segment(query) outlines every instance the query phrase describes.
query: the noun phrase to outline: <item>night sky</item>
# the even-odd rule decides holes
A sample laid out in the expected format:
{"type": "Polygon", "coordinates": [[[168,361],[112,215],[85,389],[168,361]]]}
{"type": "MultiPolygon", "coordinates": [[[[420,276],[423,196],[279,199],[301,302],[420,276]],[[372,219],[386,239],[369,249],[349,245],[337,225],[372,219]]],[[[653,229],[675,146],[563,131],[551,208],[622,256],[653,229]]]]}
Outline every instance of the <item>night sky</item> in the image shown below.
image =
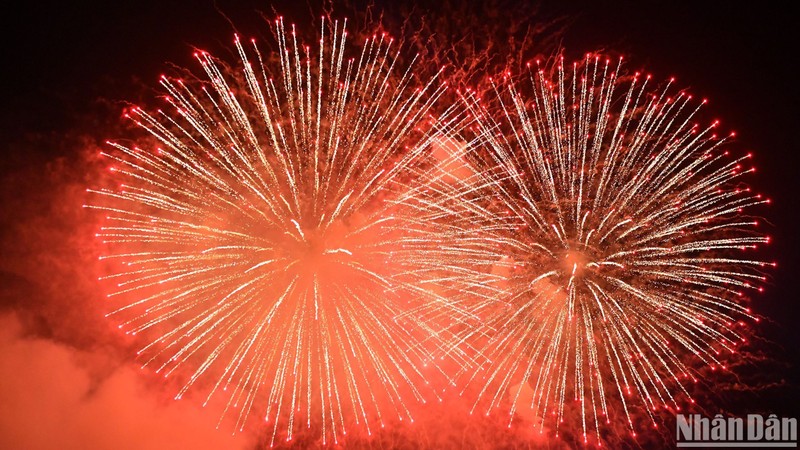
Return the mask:
{"type": "MultiPolygon", "coordinates": [[[[5,353],[0,353],[0,376],[8,377],[22,365],[54,385],[64,384],[60,394],[31,394],[30,411],[11,411],[3,404],[13,385],[15,399],[26,397],[24,382],[0,379],[0,429],[0,448],[37,434],[29,449],[63,444],[67,448],[111,448],[116,438],[132,439],[139,429],[157,429],[149,441],[134,441],[137,448],[179,448],[184,444],[245,447],[249,442],[242,439],[233,443],[197,431],[196,441],[176,439],[165,444],[162,438],[170,433],[191,433],[200,421],[213,431],[214,418],[199,417],[188,404],[142,419],[154,406],[144,403],[114,407],[115,395],[89,412],[69,410],[82,400],[57,402],[70,396],[70,382],[89,392],[105,389],[118,373],[117,362],[130,356],[103,325],[101,305],[95,304],[89,279],[95,275],[81,273],[81,262],[93,251],[83,246],[92,227],[82,209],[81,186],[90,183],[97,163],[86,157],[87,149],[101,148],[104,140],[118,138],[127,132],[120,119],[126,100],[154,105],[156,78],[172,64],[199,69],[191,56],[194,46],[222,55],[231,48],[233,24],[245,34],[258,34],[262,21],[253,11],[280,12],[307,21],[309,8],[304,5],[250,1],[234,2],[200,0],[196,2],[96,2],[73,6],[68,2],[14,2],[3,7],[0,124],[0,319],[5,353]],[[107,417],[117,410],[120,416],[110,422],[131,429],[99,440],[91,431],[92,414],[107,417]],[[72,431],[53,429],[51,424],[74,413],[86,415],[86,422],[74,422],[72,431]],[[161,431],[154,420],[178,424],[161,431]],[[81,363],[72,363],[67,354],[79,351],[81,363]],[[87,372],[88,388],[79,380],[81,371],[87,372]],[[34,434],[8,431],[28,427],[34,434]],[[63,377],[52,369],[60,367],[68,372],[63,377]],[[56,356],[36,358],[36,351],[56,356]]],[[[537,8],[542,21],[558,23],[565,56],[573,58],[594,50],[625,55],[629,70],[641,69],[659,79],[677,78],[677,85],[710,100],[706,110],[721,120],[723,129],[738,132],[733,148],[753,152],[757,172],[746,181],[773,201],[771,206],[758,209],[774,242],[758,256],[778,263],[762,294],[753,296],[752,309],[764,319],[755,328],[756,342],[767,361],[744,370],[753,378],[771,386],[727,399],[729,408],[743,414],[753,410],[800,416],[800,325],[797,290],[800,240],[798,131],[797,27],[792,13],[756,5],[741,9],[728,2],[708,2],[700,6],[664,2],[597,2],[565,6],[547,1],[537,8]]],[[[154,382],[145,375],[125,375],[116,381],[133,391],[154,382]]],[[[401,22],[401,6],[386,4],[387,27],[401,22]]],[[[500,1],[500,9],[531,11],[533,5],[500,1]]],[[[443,9],[418,3],[417,11],[436,17],[443,9]]],[[[461,8],[479,14],[483,6],[461,8]]]]}

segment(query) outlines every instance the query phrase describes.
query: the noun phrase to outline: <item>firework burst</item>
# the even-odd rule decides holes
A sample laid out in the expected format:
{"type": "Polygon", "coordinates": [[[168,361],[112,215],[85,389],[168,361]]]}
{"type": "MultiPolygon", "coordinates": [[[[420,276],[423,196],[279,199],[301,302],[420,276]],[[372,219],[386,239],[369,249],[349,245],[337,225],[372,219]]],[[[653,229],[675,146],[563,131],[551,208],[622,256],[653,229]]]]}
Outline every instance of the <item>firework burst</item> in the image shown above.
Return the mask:
{"type": "Polygon", "coordinates": [[[288,441],[300,426],[318,429],[324,443],[341,439],[348,423],[359,423],[369,432],[387,419],[413,420],[408,402],[435,398],[427,379],[438,371],[421,342],[432,333],[416,324],[410,311],[422,312],[442,295],[419,282],[426,274],[443,272],[439,265],[449,257],[441,242],[449,239],[446,228],[430,228],[414,211],[420,207],[408,185],[435,162],[430,154],[459,118],[450,109],[434,117],[432,107],[447,88],[436,75],[421,84],[410,68],[398,69],[396,46],[387,35],[372,36],[352,58],[344,23],[323,20],[318,48],[299,45],[294,28],[287,31],[281,18],[271,24],[277,49],[263,54],[255,43],[235,42],[242,66],[232,70],[202,51],[195,54],[205,73],[204,81],[160,78],[171,110],[151,113],[133,106],[128,116],[155,139],[154,149],[111,143],[115,150],[103,154],[112,160],[113,187],[90,190],[98,197],[91,206],[107,215],[98,237],[107,244],[108,254],[102,257],[111,273],[103,277],[114,287],[109,299],[118,306],[110,314],[126,332],[143,336],[147,343],[139,352],[144,364],[167,376],[174,373],[183,380],[178,399],[197,383],[208,387],[208,401],[221,392],[240,429],[254,410],[273,425],[271,443],[282,429],[288,441]]]}
{"type": "Polygon", "coordinates": [[[680,408],[681,396],[691,399],[684,384],[695,381],[697,362],[725,370],[723,353],[734,352],[744,340],[739,320],[753,317],[743,303],[743,294],[765,279],[761,269],[769,264],[748,257],[744,252],[770,240],[755,230],[758,221],[744,212],[767,201],[742,184],[740,179],[750,171],[748,156],[729,157],[724,145],[729,138],[715,135],[716,122],[705,128],[695,123],[702,103],[683,92],[675,92],[672,81],[661,87],[653,86],[649,76],[625,76],[619,63],[588,56],[568,69],[556,63],[551,70],[531,69],[529,82],[516,82],[509,77],[492,81],[493,93],[483,100],[468,91],[462,98],[476,121],[469,129],[469,159],[475,175],[456,186],[465,200],[457,213],[468,216],[485,237],[485,255],[494,253],[497,299],[476,302],[468,310],[481,320],[480,326],[456,330],[457,348],[473,347],[483,370],[467,372],[465,382],[479,393],[474,408],[487,412],[510,400],[512,418],[519,409],[531,411],[541,432],[550,420],[556,430],[569,410],[578,412],[568,420],[580,423],[585,442],[591,429],[599,432],[616,410],[635,433],[631,407],[645,407],[652,420],[654,409],[680,408]]]}

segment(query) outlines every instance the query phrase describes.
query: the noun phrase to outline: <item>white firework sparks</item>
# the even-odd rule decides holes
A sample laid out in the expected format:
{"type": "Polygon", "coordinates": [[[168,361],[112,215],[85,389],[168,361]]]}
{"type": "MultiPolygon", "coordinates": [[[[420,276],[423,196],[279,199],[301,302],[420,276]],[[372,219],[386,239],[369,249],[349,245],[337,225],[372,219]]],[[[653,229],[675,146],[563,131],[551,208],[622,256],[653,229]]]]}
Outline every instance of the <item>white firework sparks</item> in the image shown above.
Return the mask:
{"type": "Polygon", "coordinates": [[[242,66],[230,70],[203,51],[195,55],[206,73],[202,82],[161,77],[172,112],[149,113],[135,106],[129,116],[156,140],[158,149],[112,144],[114,188],[90,189],[99,199],[90,206],[107,214],[99,238],[108,245],[108,279],[116,286],[109,296],[119,307],[110,313],[126,332],[143,336],[148,342],[139,352],[144,362],[166,376],[175,373],[185,381],[177,399],[198,383],[208,387],[208,403],[217,392],[226,391],[227,411],[235,411],[240,429],[254,410],[273,424],[271,443],[282,429],[290,441],[300,424],[318,429],[323,442],[338,442],[349,423],[362,424],[368,433],[388,419],[413,420],[408,402],[435,397],[427,378],[438,371],[422,343],[434,333],[416,322],[412,313],[441,308],[441,294],[421,282],[431,273],[443,273],[440,264],[453,256],[442,245],[452,237],[447,227],[433,227],[418,218],[411,184],[434,162],[430,153],[461,120],[454,107],[438,113],[432,108],[447,88],[437,74],[421,85],[410,67],[400,70],[393,40],[385,35],[369,37],[355,58],[350,58],[345,23],[323,21],[318,50],[298,44],[296,34],[279,19],[272,24],[277,50],[262,54],[257,45],[235,41],[242,66]]]}
{"type": "Polygon", "coordinates": [[[510,398],[512,415],[521,408],[531,408],[541,431],[549,419],[561,424],[567,407],[578,410],[584,437],[607,422],[611,404],[619,405],[634,433],[630,405],[642,405],[650,412],[659,408],[680,408],[676,392],[689,396],[683,384],[695,378],[693,359],[716,368],[725,368],[720,352],[734,352],[744,338],[736,324],[743,318],[754,318],[741,300],[744,293],[765,279],[761,269],[769,264],[740,253],[770,240],[754,229],[758,222],[745,212],[766,201],[741,183],[741,178],[753,170],[747,166],[749,155],[731,159],[724,148],[728,138],[715,136],[716,123],[704,128],[694,122],[703,103],[670,86],[652,87],[649,76],[622,76],[621,64],[591,56],[569,68],[557,63],[551,72],[531,69],[529,86],[506,79],[492,82],[494,93],[484,100],[469,92],[462,98],[476,120],[465,139],[470,142],[468,154],[475,175],[455,188],[465,200],[457,214],[468,216],[485,237],[484,255],[494,254],[498,301],[490,297],[467,307],[481,322],[479,327],[457,330],[454,348],[474,347],[484,370],[467,372],[465,385],[478,387],[475,408],[484,405],[486,413],[510,398]]]}

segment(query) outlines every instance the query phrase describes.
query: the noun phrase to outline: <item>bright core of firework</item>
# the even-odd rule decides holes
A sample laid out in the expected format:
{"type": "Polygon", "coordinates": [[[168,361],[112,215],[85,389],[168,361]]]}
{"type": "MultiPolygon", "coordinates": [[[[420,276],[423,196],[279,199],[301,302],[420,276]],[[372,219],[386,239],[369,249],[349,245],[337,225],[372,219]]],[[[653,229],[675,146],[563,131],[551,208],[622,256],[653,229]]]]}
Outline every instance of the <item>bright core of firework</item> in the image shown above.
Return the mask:
{"type": "Polygon", "coordinates": [[[727,139],[715,135],[716,123],[704,128],[695,123],[701,104],[683,92],[674,92],[671,83],[653,88],[648,76],[624,76],[620,65],[590,57],[568,69],[559,63],[550,71],[531,69],[529,82],[493,80],[493,92],[481,100],[469,90],[462,98],[475,119],[466,137],[473,178],[452,186],[465,201],[453,215],[471,217],[477,233],[484,235],[483,255],[494,254],[497,293],[463,308],[476,314],[478,327],[456,328],[454,349],[471,347],[482,369],[465,371],[466,386],[477,386],[479,404],[488,412],[510,398],[512,415],[521,408],[532,410],[542,431],[549,419],[557,430],[567,413],[571,422],[581,423],[584,439],[616,412],[632,426],[630,405],[643,406],[648,411],[680,407],[675,393],[696,377],[693,360],[724,369],[721,352],[733,352],[744,339],[738,326],[740,318],[752,317],[740,298],[764,278],[761,267],[769,265],[741,253],[769,240],[754,229],[758,222],[745,212],[766,201],[742,184],[741,177],[751,171],[747,156],[731,158],[723,147],[727,139]],[[523,402],[524,386],[530,386],[534,395],[523,402]]]}
{"type": "Polygon", "coordinates": [[[281,429],[289,441],[300,425],[317,430],[324,442],[338,442],[349,423],[361,424],[369,432],[387,418],[412,420],[408,400],[421,401],[436,395],[426,386],[434,368],[422,342],[433,334],[415,321],[408,311],[422,312],[442,294],[418,282],[428,273],[442,273],[439,264],[448,258],[442,243],[450,239],[446,228],[432,228],[415,218],[412,183],[429,164],[429,151],[449,131],[448,110],[434,117],[432,107],[447,87],[435,77],[420,85],[410,68],[399,70],[392,39],[384,35],[372,36],[352,58],[344,24],[323,20],[318,49],[299,45],[294,28],[287,31],[281,18],[272,24],[276,49],[263,55],[257,46],[235,41],[242,65],[233,70],[202,51],[195,55],[205,71],[203,82],[161,77],[170,110],[151,113],[134,106],[129,116],[153,137],[142,147],[111,143],[116,151],[103,153],[113,161],[113,187],[93,189],[98,199],[89,206],[107,214],[99,236],[108,246],[106,279],[115,287],[109,297],[118,307],[111,314],[124,330],[148,340],[139,353],[146,365],[167,376],[175,373],[185,382],[177,397],[184,396],[194,384],[208,388],[208,401],[223,390],[228,400],[224,411],[236,413],[240,429],[252,411],[263,411],[263,417],[273,424],[272,443],[281,429]]]}

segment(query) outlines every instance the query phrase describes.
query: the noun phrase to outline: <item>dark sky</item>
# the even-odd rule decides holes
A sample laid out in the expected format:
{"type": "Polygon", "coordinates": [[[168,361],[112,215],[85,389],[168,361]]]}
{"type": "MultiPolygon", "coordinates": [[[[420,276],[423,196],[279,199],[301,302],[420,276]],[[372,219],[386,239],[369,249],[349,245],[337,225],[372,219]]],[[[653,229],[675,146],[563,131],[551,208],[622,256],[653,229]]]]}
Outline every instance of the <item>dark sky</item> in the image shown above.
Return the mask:
{"type": "MultiPolygon", "coordinates": [[[[797,295],[800,216],[798,212],[798,105],[797,53],[799,41],[793,12],[756,5],[740,8],[733,2],[681,2],[599,2],[564,6],[557,2],[545,2],[541,8],[542,19],[567,18],[562,41],[568,56],[577,57],[587,51],[602,49],[626,55],[630,69],[642,68],[659,78],[677,77],[678,84],[711,101],[707,109],[720,118],[725,127],[738,133],[736,148],[753,151],[758,172],[748,180],[750,185],[774,200],[771,207],[761,209],[774,243],[761,255],[778,263],[764,294],[753,298],[753,310],[765,317],[756,333],[772,342],[769,351],[786,365],[779,376],[796,387],[764,394],[761,405],[797,415],[800,356],[800,308],[797,295]]],[[[59,157],[69,157],[74,145],[68,143],[76,134],[94,136],[99,143],[108,138],[108,124],[116,122],[122,107],[121,100],[152,100],[154,93],[148,90],[169,62],[194,68],[191,52],[193,45],[214,50],[229,47],[233,33],[228,18],[246,31],[257,30],[261,21],[252,11],[271,11],[271,3],[254,1],[233,2],[200,0],[157,2],[122,1],[90,2],[75,7],[69,2],[40,3],[33,1],[6,2],[2,14],[0,131],[0,176],[8,177],[59,157]]],[[[18,214],[10,198],[25,194],[5,192],[0,212],[3,239],[10,239],[9,232],[18,214]]],[[[274,5],[277,10],[300,15],[307,11],[302,1],[274,5]]],[[[504,8],[530,9],[525,3],[502,2],[504,8]]],[[[3,261],[3,269],[14,268],[14,261],[3,261]]],[[[4,189],[14,189],[14,184],[4,183],[4,189]]]]}

